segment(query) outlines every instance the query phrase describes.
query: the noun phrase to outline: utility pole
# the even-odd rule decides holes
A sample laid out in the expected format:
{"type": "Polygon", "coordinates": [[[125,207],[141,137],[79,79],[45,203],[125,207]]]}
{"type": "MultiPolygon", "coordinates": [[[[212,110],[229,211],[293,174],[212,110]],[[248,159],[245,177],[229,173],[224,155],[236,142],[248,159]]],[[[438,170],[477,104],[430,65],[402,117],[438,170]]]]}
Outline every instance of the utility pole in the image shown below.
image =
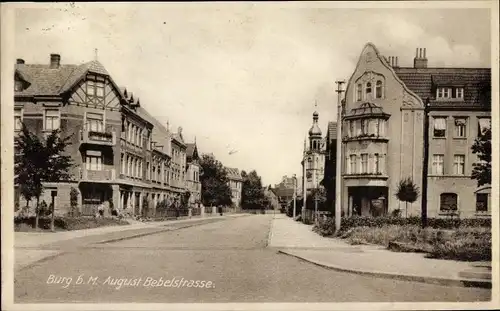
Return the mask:
{"type": "Polygon", "coordinates": [[[336,91],[338,96],[337,103],[337,139],[336,146],[337,144],[336,157],[336,175],[335,190],[336,194],[335,199],[335,231],[338,232],[341,226],[341,203],[342,189],[341,182],[342,154],[341,150],[342,146],[341,136],[342,130],[342,94],[344,91],[342,86],[345,82],[344,80],[340,80],[335,82],[337,85],[337,89],[336,91]]]}
{"type": "Polygon", "coordinates": [[[424,105],[424,122],[423,129],[424,127],[423,140],[423,152],[424,152],[423,156],[422,179],[422,191],[421,196],[422,194],[421,203],[421,224],[423,228],[427,227],[427,205],[428,171],[429,145],[429,98],[426,98],[424,105]]]}
{"type": "Polygon", "coordinates": [[[294,185],[293,202],[293,218],[295,221],[296,215],[296,198],[297,182],[296,174],[294,174],[293,177],[294,185]]]}
{"type": "Polygon", "coordinates": [[[301,217],[303,222],[304,222],[305,213],[306,209],[307,197],[307,190],[306,171],[306,164],[307,158],[305,153],[304,152],[303,161],[303,200],[302,213],[301,217]]]}

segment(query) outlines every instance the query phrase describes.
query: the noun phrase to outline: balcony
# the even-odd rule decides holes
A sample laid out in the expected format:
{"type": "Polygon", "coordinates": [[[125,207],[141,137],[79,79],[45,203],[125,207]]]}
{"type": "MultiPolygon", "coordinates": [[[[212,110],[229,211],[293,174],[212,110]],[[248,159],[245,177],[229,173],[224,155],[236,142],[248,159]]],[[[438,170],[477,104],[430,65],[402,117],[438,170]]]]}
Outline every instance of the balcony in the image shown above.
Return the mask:
{"type": "Polygon", "coordinates": [[[361,135],[351,136],[344,136],[342,139],[343,142],[358,141],[365,141],[384,142],[388,142],[390,139],[386,136],[381,136],[377,134],[359,134],[361,135]]]}
{"type": "Polygon", "coordinates": [[[89,170],[82,168],[80,168],[80,181],[85,182],[109,182],[114,181],[116,177],[115,170],[116,169],[98,170],[89,170]]]}
{"type": "Polygon", "coordinates": [[[110,130],[102,131],[92,131],[84,129],[80,131],[80,143],[85,144],[92,144],[108,146],[114,146],[116,143],[116,136],[115,132],[110,130]]]}

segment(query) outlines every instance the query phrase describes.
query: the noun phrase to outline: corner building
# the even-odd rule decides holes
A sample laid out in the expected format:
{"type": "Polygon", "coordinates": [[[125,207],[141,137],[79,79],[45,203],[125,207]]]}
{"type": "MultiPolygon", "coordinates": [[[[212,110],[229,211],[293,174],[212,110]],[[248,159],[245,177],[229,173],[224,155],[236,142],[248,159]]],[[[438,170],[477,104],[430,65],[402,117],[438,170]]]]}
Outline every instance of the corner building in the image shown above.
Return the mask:
{"type": "MultiPolygon", "coordinates": [[[[478,188],[475,180],[471,179],[472,165],[479,160],[470,150],[474,140],[486,127],[490,127],[491,103],[490,91],[491,85],[490,68],[429,68],[425,49],[417,49],[413,67],[400,67],[397,57],[384,58],[373,44],[368,43],[364,48],[346,88],[342,135],[342,208],[345,215],[375,216],[388,214],[398,208],[405,214],[405,203],[398,201],[395,195],[399,181],[409,177],[422,190],[424,118],[424,107],[428,102],[429,118],[428,206],[428,217],[456,215],[463,217],[489,217],[491,203],[489,186],[478,188]]],[[[421,199],[420,195],[415,203],[409,204],[408,215],[420,215],[421,199]]]]}

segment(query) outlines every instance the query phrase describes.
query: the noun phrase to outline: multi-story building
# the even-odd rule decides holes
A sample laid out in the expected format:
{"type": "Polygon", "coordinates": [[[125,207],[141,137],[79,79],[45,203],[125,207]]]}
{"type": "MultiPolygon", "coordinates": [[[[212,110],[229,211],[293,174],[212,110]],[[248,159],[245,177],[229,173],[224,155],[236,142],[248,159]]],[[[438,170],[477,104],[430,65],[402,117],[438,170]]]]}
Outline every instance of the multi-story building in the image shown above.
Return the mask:
{"type": "Polygon", "coordinates": [[[170,134],[172,138],[171,149],[172,156],[171,171],[171,189],[175,194],[176,198],[180,199],[181,195],[185,194],[186,188],[186,172],[187,168],[186,151],[187,147],[184,141],[182,133],[182,127],[178,127],[178,132],[170,134]]]}
{"type": "MultiPolygon", "coordinates": [[[[343,187],[342,204],[345,214],[382,215],[397,209],[405,210],[404,204],[396,199],[395,194],[399,180],[409,178],[422,190],[422,165],[428,165],[428,216],[433,217],[459,213],[461,217],[471,217],[488,214],[490,207],[489,187],[478,188],[475,180],[471,179],[472,166],[479,158],[470,150],[474,140],[486,127],[490,127],[491,103],[491,70],[487,68],[429,68],[425,49],[417,49],[413,67],[400,67],[397,57],[384,58],[374,45],[370,43],[364,47],[354,72],[347,85],[345,99],[345,114],[343,118],[343,148],[342,167],[343,187]],[[429,163],[423,163],[424,130],[429,133],[429,163]],[[426,104],[428,108],[429,127],[424,129],[425,111],[426,104]]],[[[408,215],[420,214],[421,196],[408,208],[408,215]]]]}
{"type": "Polygon", "coordinates": [[[227,174],[228,180],[228,184],[231,190],[232,196],[232,201],[236,209],[240,209],[241,207],[242,191],[242,186],[243,180],[240,171],[236,168],[232,168],[226,167],[227,174]]]}
{"type": "Polygon", "coordinates": [[[319,114],[316,112],[313,113],[313,124],[309,131],[309,147],[304,140],[304,147],[303,158],[301,163],[303,172],[305,171],[305,183],[303,183],[304,191],[309,191],[320,188],[322,182],[324,177],[325,158],[326,150],[325,141],[322,137],[322,133],[318,123],[319,114]]]}
{"type": "Polygon", "coordinates": [[[326,148],[325,159],[324,174],[323,185],[326,191],[326,205],[331,208],[332,211],[334,211],[333,205],[335,200],[336,190],[335,186],[336,182],[337,150],[337,122],[329,122],[328,125],[326,137],[326,148]]]}
{"type": "Polygon", "coordinates": [[[188,143],[186,150],[187,167],[186,184],[187,182],[186,188],[190,193],[189,204],[193,205],[201,202],[201,188],[200,175],[201,167],[199,161],[200,160],[197,147],[196,139],[194,143],[188,143]]]}
{"type": "MultiPolygon", "coordinates": [[[[123,88],[119,88],[102,64],[96,60],[81,65],[61,64],[59,55],[51,53],[49,64],[28,64],[22,59],[17,60],[15,75],[15,130],[17,136],[23,122],[30,131],[43,138],[54,129],[60,129],[62,137],[71,136],[71,144],[65,150],[72,158],[75,166],[70,172],[73,177],[69,180],[44,184],[45,191],[41,199],[49,202],[54,194],[56,213],[61,214],[67,211],[70,205],[70,192],[72,188],[78,190],[78,198],[80,210],[84,215],[93,215],[99,210],[103,210],[105,214],[114,213],[126,213],[138,215],[148,211],[153,211],[159,201],[178,191],[172,191],[168,172],[174,170],[171,166],[171,139],[164,127],[141,107],[139,99],[130,94],[123,88]]],[[[27,204],[17,194],[15,199],[22,207],[27,204]]],[[[186,162],[177,158],[176,161],[186,162]]]]}
{"type": "Polygon", "coordinates": [[[283,176],[282,180],[279,184],[275,184],[274,191],[276,194],[281,205],[284,206],[288,205],[293,198],[295,191],[295,195],[297,195],[298,187],[298,182],[299,180],[294,179],[294,177],[283,176]]]}

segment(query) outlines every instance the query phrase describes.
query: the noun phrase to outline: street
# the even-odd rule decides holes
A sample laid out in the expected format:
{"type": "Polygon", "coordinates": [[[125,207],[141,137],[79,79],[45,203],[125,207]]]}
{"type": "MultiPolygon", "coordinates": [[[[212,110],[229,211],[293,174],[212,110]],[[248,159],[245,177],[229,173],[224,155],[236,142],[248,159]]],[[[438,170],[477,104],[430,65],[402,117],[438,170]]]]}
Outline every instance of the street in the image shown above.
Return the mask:
{"type": "Polygon", "coordinates": [[[89,237],[55,243],[43,249],[58,250],[59,255],[16,271],[14,288],[16,303],[88,303],[93,302],[120,303],[239,302],[445,302],[457,302],[486,301],[490,299],[491,289],[451,287],[378,278],[333,271],[278,253],[276,249],[267,246],[274,215],[253,215],[229,219],[201,221],[187,227],[173,226],[164,230],[143,230],[142,236],[130,238],[131,233],[126,231],[97,237],[89,237]],[[158,286],[174,278],[180,280],[184,287],[158,286]],[[198,281],[205,286],[194,286],[193,281],[198,281]],[[97,242],[111,239],[116,241],[107,243],[97,242]]]}

